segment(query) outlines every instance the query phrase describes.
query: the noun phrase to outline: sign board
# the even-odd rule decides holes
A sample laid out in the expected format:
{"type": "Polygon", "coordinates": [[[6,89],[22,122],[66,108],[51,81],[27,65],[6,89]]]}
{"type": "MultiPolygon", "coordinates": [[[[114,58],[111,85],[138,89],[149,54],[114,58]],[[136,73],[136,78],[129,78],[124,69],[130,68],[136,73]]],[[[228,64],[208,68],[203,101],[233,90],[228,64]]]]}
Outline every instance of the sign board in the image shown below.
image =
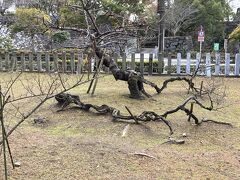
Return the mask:
{"type": "Polygon", "coordinates": [[[199,30],[201,31],[198,31],[198,42],[204,42],[204,38],[205,34],[203,30],[199,30]]]}
{"type": "Polygon", "coordinates": [[[219,51],[219,43],[214,43],[214,49],[215,51],[219,51]]]}

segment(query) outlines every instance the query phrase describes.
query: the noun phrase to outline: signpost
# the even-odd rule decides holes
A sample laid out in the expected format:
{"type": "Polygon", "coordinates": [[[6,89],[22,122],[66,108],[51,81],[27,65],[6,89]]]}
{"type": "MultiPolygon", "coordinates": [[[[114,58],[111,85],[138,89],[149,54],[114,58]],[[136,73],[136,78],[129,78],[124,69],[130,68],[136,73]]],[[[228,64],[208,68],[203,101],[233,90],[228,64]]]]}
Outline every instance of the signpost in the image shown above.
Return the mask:
{"type": "Polygon", "coordinates": [[[200,27],[200,31],[198,31],[198,41],[200,44],[200,54],[199,63],[200,65],[201,57],[202,48],[202,44],[204,41],[205,33],[204,33],[202,25],[200,27]]]}

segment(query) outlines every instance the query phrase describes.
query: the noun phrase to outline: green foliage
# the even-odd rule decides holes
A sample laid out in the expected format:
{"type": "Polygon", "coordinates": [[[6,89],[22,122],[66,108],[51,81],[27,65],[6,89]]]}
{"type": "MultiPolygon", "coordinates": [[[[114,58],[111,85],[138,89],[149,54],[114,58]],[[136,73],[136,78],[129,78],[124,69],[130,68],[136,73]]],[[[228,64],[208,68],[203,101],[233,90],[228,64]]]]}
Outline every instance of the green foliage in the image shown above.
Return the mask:
{"type": "Polygon", "coordinates": [[[223,0],[177,0],[183,3],[193,3],[194,7],[197,8],[198,12],[196,14],[195,20],[191,23],[189,27],[183,27],[181,30],[182,34],[191,34],[195,36],[195,40],[197,38],[197,34],[196,32],[200,29],[200,25],[202,25],[204,29],[205,33],[205,47],[212,47],[213,43],[216,42],[222,43],[225,37],[226,36],[224,32],[225,28],[225,24],[224,21],[229,18],[229,17],[232,13],[232,11],[227,1],[223,0]]]}
{"type": "Polygon", "coordinates": [[[31,37],[35,35],[36,34],[42,34],[48,31],[48,27],[44,24],[50,20],[49,14],[48,16],[45,12],[35,8],[18,8],[17,7],[15,17],[16,15],[17,21],[10,27],[13,33],[23,32],[27,35],[31,37]]]}
{"type": "Polygon", "coordinates": [[[86,28],[85,19],[84,15],[81,11],[74,9],[76,10],[71,9],[67,7],[62,7],[60,10],[60,24],[61,26],[74,27],[83,28],[81,29],[86,28]]]}
{"type": "MultiPolygon", "coordinates": [[[[17,17],[17,21],[11,27],[13,33],[23,32],[29,36],[33,36],[39,33],[44,33],[48,30],[45,22],[54,22],[56,26],[65,27],[71,27],[83,29],[87,28],[86,20],[83,8],[80,0],[51,0],[49,1],[45,0],[41,1],[37,0],[33,4],[33,8],[17,8],[15,16],[17,17]]],[[[97,25],[100,26],[107,24],[113,27],[118,27],[123,25],[124,19],[128,24],[129,17],[136,14],[140,16],[144,11],[144,6],[147,0],[139,2],[138,0],[97,0],[93,1],[83,1],[90,9],[89,11],[97,25]]],[[[89,18],[88,20],[90,26],[92,25],[89,18]]]]}
{"type": "Polygon", "coordinates": [[[195,0],[194,2],[199,10],[198,19],[198,23],[204,26],[206,37],[206,39],[207,43],[211,44],[215,42],[223,41],[225,35],[224,34],[224,30],[225,28],[224,23],[224,19],[227,15],[227,9],[230,7],[224,2],[226,1],[216,0],[211,0],[207,1],[199,0],[195,0]]]}
{"type": "Polygon", "coordinates": [[[8,36],[0,36],[0,48],[3,49],[8,49],[9,50],[13,48],[12,39],[8,36]]]}
{"type": "Polygon", "coordinates": [[[232,33],[229,35],[229,39],[232,41],[236,41],[239,40],[240,42],[240,24],[238,27],[234,29],[232,33]]]}
{"type": "Polygon", "coordinates": [[[70,35],[69,32],[63,31],[58,31],[60,32],[55,32],[52,36],[52,38],[53,42],[58,43],[62,43],[69,39],[70,39],[70,35]]]}

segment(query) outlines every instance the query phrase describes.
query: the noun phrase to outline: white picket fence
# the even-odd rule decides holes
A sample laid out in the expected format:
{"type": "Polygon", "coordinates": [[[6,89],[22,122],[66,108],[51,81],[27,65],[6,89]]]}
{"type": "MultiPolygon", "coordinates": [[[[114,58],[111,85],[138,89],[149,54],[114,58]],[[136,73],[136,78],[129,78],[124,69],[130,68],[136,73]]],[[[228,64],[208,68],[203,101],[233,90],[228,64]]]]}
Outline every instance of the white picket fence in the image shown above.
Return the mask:
{"type": "MultiPolygon", "coordinates": [[[[198,70],[197,74],[207,76],[239,76],[240,70],[240,54],[230,55],[229,53],[223,54],[218,53],[212,54],[209,53],[203,54],[201,59],[200,52],[193,56],[188,52],[184,58],[181,53],[177,53],[176,56],[169,54],[165,57],[161,54],[157,55],[151,54],[133,53],[128,56],[125,53],[121,58],[114,54],[113,58],[120,68],[124,70],[130,69],[135,70],[143,74],[154,75],[161,75],[165,74],[170,75],[186,75],[191,74],[198,70]]],[[[29,52],[15,51],[17,52],[0,51],[0,71],[17,71],[19,70],[29,72],[52,72],[75,73],[79,74],[83,72],[94,70],[94,60],[88,60],[86,55],[78,51],[73,51],[50,52],[29,52]]]]}
{"type": "Polygon", "coordinates": [[[218,76],[239,76],[240,60],[240,54],[232,55],[229,53],[222,55],[219,53],[213,53],[215,54],[208,53],[200,55],[198,52],[194,58],[191,53],[187,53],[185,58],[181,53],[177,53],[177,54],[174,58],[173,54],[168,54],[166,58],[161,58],[161,54],[158,55],[158,59],[154,59],[152,54],[136,54],[138,55],[132,54],[127,59],[125,55],[119,61],[121,62],[120,66],[124,69],[131,69],[139,71],[142,73],[151,75],[154,74],[182,75],[186,75],[194,73],[197,69],[197,75],[213,76],[211,75],[218,76]]]}
{"type": "MultiPolygon", "coordinates": [[[[232,60],[230,57],[230,53],[225,53],[225,57],[221,57],[220,53],[216,53],[215,56],[212,57],[210,53],[206,53],[206,55],[204,58],[200,58],[200,53],[196,53],[196,59],[191,59],[191,54],[187,52],[186,63],[182,60],[181,53],[177,54],[176,70],[176,74],[182,74],[187,73],[185,74],[190,74],[197,70],[199,75],[205,75],[211,77],[209,76],[214,75],[218,76],[220,75],[231,76],[239,76],[240,68],[240,54],[236,54],[234,58],[232,60]],[[183,61],[186,67],[185,72],[182,72],[182,65],[183,61]],[[191,66],[195,66],[192,69],[191,66]]],[[[173,73],[172,71],[171,74],[173,73]]]]}

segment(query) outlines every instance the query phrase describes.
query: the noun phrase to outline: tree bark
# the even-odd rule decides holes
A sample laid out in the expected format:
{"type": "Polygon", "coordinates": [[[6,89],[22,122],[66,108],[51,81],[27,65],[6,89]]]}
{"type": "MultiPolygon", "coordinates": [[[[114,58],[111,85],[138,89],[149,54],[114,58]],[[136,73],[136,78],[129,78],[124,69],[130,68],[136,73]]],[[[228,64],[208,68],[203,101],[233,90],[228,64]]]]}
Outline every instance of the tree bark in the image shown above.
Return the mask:
{"type": "Polygon", "coordinates": [[[130,93],[130,97],[137,99],[141,98],[143,93],[144,94],[147,96],[149,96],[144,90],[142,78],[143,80],[143,78],[140,73],[138,73],[135,71],[131,70],[127,70],[123,71],[123,70],[119,68],[115,61],[111,58],[111,56],[105,53],[104,54],[104,50],[100,48],[97,48],[96,50],[96,54],[99,59],[102,59],[104,65],[109,68],[109,69],[112,73],[115,79],[118,80],[126,81],[128,82],[128,86],[130,93]]]}

